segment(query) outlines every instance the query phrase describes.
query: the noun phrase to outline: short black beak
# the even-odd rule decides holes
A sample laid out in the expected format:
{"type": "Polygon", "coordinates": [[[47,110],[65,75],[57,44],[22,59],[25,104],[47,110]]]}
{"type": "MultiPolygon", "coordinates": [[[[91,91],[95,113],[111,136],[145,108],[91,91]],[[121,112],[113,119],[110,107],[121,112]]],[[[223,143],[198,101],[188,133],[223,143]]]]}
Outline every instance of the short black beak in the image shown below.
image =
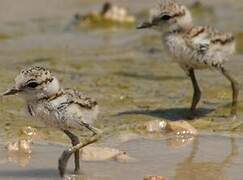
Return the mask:
{"type": "Polygon", "coordinates": [[[14,95],[18,93],[19,92],[21,92],[21,90],[17,89],[15,86],[9,89],[5,92],[1,95],[3,96],[14,95]]]}
{"type": "Polygon", "coordinates": [[[150,28],[154,25],[152,23],[148,22],[144,22],[140,24],[135,28],[140,29],[150,28]]]}

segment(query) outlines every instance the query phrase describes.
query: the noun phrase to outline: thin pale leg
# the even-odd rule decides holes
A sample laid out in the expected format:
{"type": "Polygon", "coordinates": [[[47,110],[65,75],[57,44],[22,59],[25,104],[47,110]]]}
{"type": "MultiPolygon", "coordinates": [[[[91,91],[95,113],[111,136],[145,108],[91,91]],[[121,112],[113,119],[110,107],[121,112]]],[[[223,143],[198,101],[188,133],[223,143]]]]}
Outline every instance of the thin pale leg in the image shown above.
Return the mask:
{"type": "Polygon", "coordinates": [[[60,158],[59,159],[59,166],[58,164],[60,176],[63,177],[65,173],[67,165],[67,163],[72,154],[76,152],[78,150],[86,146],[95,142],[99,139],[100,139],[102,133],[101,130],[97,129],[92,126],[88,124],[84,124],[86,125],[84,126],[95,134],[91,137],[86,139],[82,142],[76,145],[71,147],[63,152],[60,158]]]}
{"type": "Polygon", "coordinates": [[[232,77],[231,76],[227,70],[222,67],[221,70],[222,74],[231,82],[232,92],[232,102],[231,115],[234,117],[232,118],[236,118],[237,114],[238,101],[239,91],[239,83],[232,77]]]}
{"type": "Polygon", "coordinates": [[[190,110],[191,110],[192,115],[193,117],[196,113],[195,114],[196,108],[196,107],[199,101],[200,101],[201,95],[201,91],[196,79],[195,72],[194,74],[194,69],[190,69],[189,72],[189,76],[191,79],[193,87],[194,92],[193,95],[192,102],[190,110]]]}
{"type": "MultiPolygon", "coordinates": [[[[75,151],[74,156],[74,160],[75,168],[74,173],[77,174],[79,173],[80,169],[80,164],[79,153],[79,149],[75,151]]],[[[75,135],[69,131],[68,130],[64,130],[64,132],[71,140],[73,146],[78,145],[76,144],[80,144],[79,138],[75,135]]]]}

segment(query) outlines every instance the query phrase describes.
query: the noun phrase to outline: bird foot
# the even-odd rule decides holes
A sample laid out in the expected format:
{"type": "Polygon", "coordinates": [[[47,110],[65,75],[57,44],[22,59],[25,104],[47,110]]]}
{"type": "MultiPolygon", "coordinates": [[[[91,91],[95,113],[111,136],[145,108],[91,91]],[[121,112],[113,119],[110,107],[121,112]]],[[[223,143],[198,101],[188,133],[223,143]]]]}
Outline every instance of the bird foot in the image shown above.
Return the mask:
{"type": "Polygon", "coordinates": [[[68,159],[70,158],[71,154],[68,150],[65,150],[62,154],[60,158],[59,157],[58,167],[59,173],[61,177],[63,177],[65,173],[67,165],[68,159]]]}
{"type": "Polygon", "coordinates": [[[185,117],[189,120],[193,120],[198,118],[199,117],[198,113],[197,113],[194,111],[190,111],[188,115],[185,117]]]}
{"type": "Polygon", "coordinates": [[[81,173],[80,170],[81,169],[75,169],[74,172],[75,175],[79,175],[81,173]]]}

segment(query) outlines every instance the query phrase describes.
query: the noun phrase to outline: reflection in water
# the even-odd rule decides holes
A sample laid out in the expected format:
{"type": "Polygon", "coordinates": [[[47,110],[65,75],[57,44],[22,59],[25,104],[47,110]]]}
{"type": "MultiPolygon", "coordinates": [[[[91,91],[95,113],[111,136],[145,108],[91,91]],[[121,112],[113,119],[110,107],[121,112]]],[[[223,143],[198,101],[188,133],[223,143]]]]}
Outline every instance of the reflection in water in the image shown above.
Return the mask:
{"type": "MultiPolygon", "coordinates": [[[[233,138],[211,135],[208,136],[201,136],[192,138],[184,136],[185,137],[178,137],[167,142],[160,139],[146,139],[142,138],[115,145],[116,148],[127,152],[137,159],[138,161],[130,163],[120,163],[112,160],[104,161],[91,161],[93,162],[82,161],[82,172],[79,176],[67,175],[65,179],[68,180],[122,180],[126,179],[137,180],[142,180],[145,176],[154,175],[160,175],[165,177],[170,180],[217,180],[226,179],[226,175],[233,179],[242,179],[242,157],[238,154],[243,152],[243,139],[239,138],[233,138]],[[169,145],[169,147],[164,143],[171,143],[176,146],[169,145]]],[[[28,165],[24,168],[15,165],[15,163],[25,165],[30,161],[30,156],[15,154],[9,154],[9,160],[14,163],[7,163],[6,154],[4,153],[0,153],[0,159],[5,159],[5,162],[0,163],[0,179],[20,179],[24,180],[27,179],[31,180],[42,179],[59,179],[56,167],[56,161],[59,156],[59,152],[64,148],[63,146],[49,145],[35,145],[35,154],[28,165]]],[[[71,166],[68,171],[71,175],[73,172],[71,166]]]]}
{"type": "Polygon", "coordinates": [[[177,135],[170,137],[172,138],[168,138],[166,142],[169,147],[172,148],[180,148],[180,147],[188,145],[194,142],[195,138],[196,138],[198,137],[194,136],[188,132],[189,133],[183,134],[175,134],[177,135]]]}
{"type": "Polygon", "coordinates": [[[26,167],[29,163],[31,158],[31,154],[24,153],[18,152],[10,152],[8,153],[8,157],[7,157],[9,162],[12,162],[17,164],[21,166],[22,167],[26,167]]]}
{"type": "Polygon", "coordinates": [[[110,177],[106,177],[92,176],[78,175],[70,175],[72,176],[67,176],[66,175],[65,180],[111,180],[111,178],[110,177]]]}
{"type": "Polygon", "coordinates": [[[195,139],[192,146],[192,150],[189,157],[187,157],[184,161],[177,164],[175,179],[182,180],[186,180],[190,179],[195,180],[218,180],[227,179],[225,176],[224,172],[224,168],[228,166],[232,163],[234,158],[239,154],[238,150],[238,146],[237,146],[235,141],[236,141],[234,137],[231,137],[230,142],[231,140],[231,149],[229,154],[220,162],[211,162],[213,161],[207,162],[195,162],[193,161],[195,158],[200,146],[199,143],[199,138],[195,139]]]}
{"type": "Polygon", "coordinates": [[[33,140],[37,134],[37,130],[36,129],[29,126],[28,127],[24,127],[19,130],[19,136],[16,141],[12,142],[9,142],[6,147],[7,151],[8,149],[8,153],[7,157],[9,162],[13,162],[18,164],[22,167],[26,167],[28,165],[31,158],[31,154],[32,152],[31,148],[31,144],[33,140]]]}

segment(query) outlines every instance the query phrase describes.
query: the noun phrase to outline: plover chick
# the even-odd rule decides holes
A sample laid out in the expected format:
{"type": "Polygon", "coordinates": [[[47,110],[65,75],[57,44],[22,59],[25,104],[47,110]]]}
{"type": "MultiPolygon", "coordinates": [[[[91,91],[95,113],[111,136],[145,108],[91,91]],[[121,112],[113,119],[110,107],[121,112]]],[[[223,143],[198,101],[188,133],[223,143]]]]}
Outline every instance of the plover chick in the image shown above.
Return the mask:
{"type": "Polygon", "coordinates": [[[195,26],[193,24],[191,15],[186,6],[180,4],[173,0],[163,0],[153,12],[150,20],[141,24],[137,27],[138,29],[147,28],[152,28],[160,31],[163,35],[163,41],[165,48],[172,58],[188,75],[191,79],[193,86],[194,92],[191,107],[191,117],[195,116],[195,109],[201,97],[201,92],[194,73],[194,70],[201,69],[214,69],[220,71],[230,82],[232,87],[233,95],[231,114],[235,119],[237,112],[237,101],[239,93],[239,84],[230,74],[223,65],[228,61],[235,50],[235,42],[233,34],[221,32],[211,27],[195,26]]]}
{"type": "Polygon", "coordinates": [[[68,160],[73,153],[75,158],[74,157],[75,168],[74,172],[78,173],[80,169],[79,156],[79,149],[80,149],[100,139],[101,131],[92,125],[97,118],[98,112],[98,106],[96,101],[80,93],[79,91],[71,89],[64,89],[61,87],[57,78],[53,76],[49,70],[43,67],[34,66],[23,70],[21,72],[15,79],[15,84],[3,94],[4,96],[18,94],[24,98],[26,102],[28,111],[30,115],[39,119],[48,127],[57,128],[65,133],[71,140],[72,146],[63,152],[59,160],[58,168],[61,176],[65,175],[65,172],[68,160]],[[82,130],[86,129],[92,132],[93,136],[87,138],[82,142],[80,142],[78,137],[71,131],[75,129],[78,130],[82,130]]]}

